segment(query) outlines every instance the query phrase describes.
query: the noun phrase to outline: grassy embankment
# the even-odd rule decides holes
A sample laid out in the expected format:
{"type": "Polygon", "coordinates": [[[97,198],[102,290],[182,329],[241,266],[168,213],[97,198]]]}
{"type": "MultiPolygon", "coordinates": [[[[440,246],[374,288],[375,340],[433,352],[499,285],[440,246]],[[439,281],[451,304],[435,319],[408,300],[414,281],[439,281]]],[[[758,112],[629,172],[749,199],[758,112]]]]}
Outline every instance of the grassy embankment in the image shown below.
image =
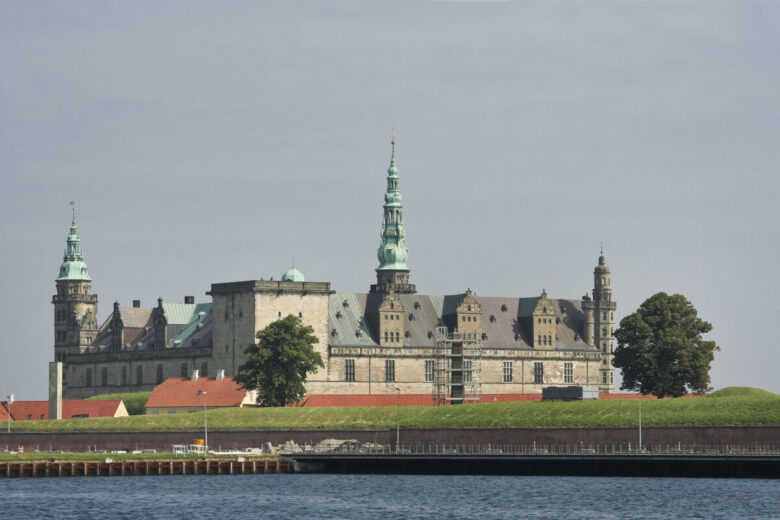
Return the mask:
{"type": "MultiPolygon", "coordinates": [[[[489,403],[440,407],[400,407],[401,428],[519,427],[624,427],[637,425],[637,400],[628,399],[594,401],[489,403]]],[[[643,426],[729,425],[780,425],[780,395],[757,389],[741,387],[731,387],[715,392],[707,397],[649,400],[642,401],[643,426]]],[[[379,429],[394,428],[396,424],[396,407],[326,407],[320,408],[264,408],[216,409],[208,411],[209,430],[317,429],[379,429]]],[[[203,415],[199,413],[188,414],[64,420],[60,421],[21,421],[12,423],[12,430],[24,432],[69,431],[199,431],[203,426],[203,415]]]]}

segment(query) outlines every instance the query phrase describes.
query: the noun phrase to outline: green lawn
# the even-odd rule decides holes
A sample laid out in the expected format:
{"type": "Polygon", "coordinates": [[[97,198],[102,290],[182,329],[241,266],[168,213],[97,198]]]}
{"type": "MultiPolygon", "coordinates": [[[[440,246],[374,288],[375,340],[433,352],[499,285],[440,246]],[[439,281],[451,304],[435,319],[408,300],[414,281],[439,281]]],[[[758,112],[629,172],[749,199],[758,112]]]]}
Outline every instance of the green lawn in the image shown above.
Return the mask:
{"type": "MultiPolygon", "coordinates": [[[[490,403],[440,407],[400,407],[401,426],[408,428],[514,427],[610,427],[633,426],[637,424],[637,399],[595,401],[490,403]]],[[[724,389],[706,397],[648,400],[642,402],[643,424],[647,426],[730,425],[780,425],[780,396],[762,390],[732,387],[724,389]]],[[[396,407],[326,407],[320,408],[268,408],[216,409],[208,411],[209,430],[316,429],[353,429],[394,428],[396,423],[396,407]]],[[[21,421],[12,423],[12,430],[19,431],[196,431],[203,427],[203,413],[190,414],[61,420],[57,421],[21,421]]]]}
{"type": "Polygon", "coordinates": [[[130,415],[141,415],[145,414],[145,405],[151,394],[151,392],[137,392],[133,393],[125,393],[107,394],[91,397],[88,399],[99,400],[112,400],[119,399],[123,401],[127,410],[130,415]]]}

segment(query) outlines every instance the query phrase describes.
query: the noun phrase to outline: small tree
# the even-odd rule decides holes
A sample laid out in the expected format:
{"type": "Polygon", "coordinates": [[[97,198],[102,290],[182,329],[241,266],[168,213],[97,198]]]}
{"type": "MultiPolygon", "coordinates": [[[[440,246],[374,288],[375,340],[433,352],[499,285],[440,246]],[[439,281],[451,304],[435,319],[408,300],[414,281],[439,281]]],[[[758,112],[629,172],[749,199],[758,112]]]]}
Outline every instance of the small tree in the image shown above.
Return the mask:
{"type": "Polygon", "coordinates": [[[623,378],[621,389],[638,390],[644,394],[653,394],[659,397],[684,395],[688,388],[695,393],[703,393],[708,390],[710,381],[709,370],[714,357],[714,351],[720,350],[714,341],[704,341],[701,335],[712,330],[712,325],[700,319],[695,308],[682,294],[669,295],[661,291],[647,299],[637,311],[621,320],[619,329],[615,333],[618,343],[614,357],[614,366],[621,369],[623,378]]]}
{"type": "Polygon", "coordinates": [[[265,406],[284,406],[298,401],[303,397],[305,390],[304,385],[307,374],[324,365],[321,356],[313,349],[313,345],[319,342],[312,327],[303,325],[298,317],[290,315],[272,323],[256,334],[257,343],[248,347],[244,351],[249,357],[239,368],[235,381],[247,389],[257,389],[259,398],[265,406]]]}

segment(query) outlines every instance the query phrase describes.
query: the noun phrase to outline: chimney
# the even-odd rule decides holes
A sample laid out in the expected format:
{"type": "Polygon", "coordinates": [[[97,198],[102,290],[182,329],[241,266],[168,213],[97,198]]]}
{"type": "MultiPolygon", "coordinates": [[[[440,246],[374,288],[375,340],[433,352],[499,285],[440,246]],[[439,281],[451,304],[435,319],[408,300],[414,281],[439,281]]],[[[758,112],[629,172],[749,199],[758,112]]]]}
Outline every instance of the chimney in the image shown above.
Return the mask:
{"type": "Polygon", "coordinates": [[[194,304],[195,302],[194,300],[194,296],[185,296],[184,299],[184,303],[187,304],[194,304]]]}
{"type": "Polygon", "coordinates": [[[199,370],[192,370],[191,379],[193,381],[197,381],[199,377],[199,370]]]}
{"type": "Polygon", "coordinates": [[[217,370],[216,379],[217,381],[221,381],[224,380],[225,374],[225,370],[223,369],[219,369],[221,370],[217,370]]]}
{"type": "Polygon", "coordinates": [[[63,375],[63,362],[49,362],[49,412],[48,416],[50,420],[62,420],[62,397],[63,375]]]}
{"type": "Polygon", "coordinates": [[[140,308],[141,305],[141,301],[138,299],[134,299],[132,302],[132,307],[135,308],[140,308]]]}

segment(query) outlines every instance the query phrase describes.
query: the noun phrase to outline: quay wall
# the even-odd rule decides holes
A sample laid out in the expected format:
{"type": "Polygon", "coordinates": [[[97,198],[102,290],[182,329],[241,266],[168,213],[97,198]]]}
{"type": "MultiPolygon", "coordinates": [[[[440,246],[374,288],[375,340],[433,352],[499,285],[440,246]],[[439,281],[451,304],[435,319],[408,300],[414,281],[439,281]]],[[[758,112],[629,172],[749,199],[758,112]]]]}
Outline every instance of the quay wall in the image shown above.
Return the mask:
{"type": "MultiPolygon", "coordinates": [[[[637,428],[466,428],[444,429],[402,429],[399,442],[403,445],[501,445],[576,445],[595,446],[636,444],[638,439],[637,428]]],[[[13,449],[21,445],[28,451],[39,450],[87,451],[91,449],[119,450],[126,449],[153,449],[170,451],[173,444],[190,444],[195,438],[203,438],[203,430],[178,432],[24,432],[0,433],[0,448],[13,449]]],[[[682,427],[646,427],[641,431],[644,447],[681,445],[765,447],[780,449],[780,426],[704,426],[682,427]]],[[[395,428],[376,430],[290,430],[208,431],[208,439],[211,449],[220,447],[224,449],[259,447],[267,441],[275,445],[291,440],[299,444],[312,444],[328,438],[347,439],[390,445],[395,445],[396,432],[395,428]]]]}

